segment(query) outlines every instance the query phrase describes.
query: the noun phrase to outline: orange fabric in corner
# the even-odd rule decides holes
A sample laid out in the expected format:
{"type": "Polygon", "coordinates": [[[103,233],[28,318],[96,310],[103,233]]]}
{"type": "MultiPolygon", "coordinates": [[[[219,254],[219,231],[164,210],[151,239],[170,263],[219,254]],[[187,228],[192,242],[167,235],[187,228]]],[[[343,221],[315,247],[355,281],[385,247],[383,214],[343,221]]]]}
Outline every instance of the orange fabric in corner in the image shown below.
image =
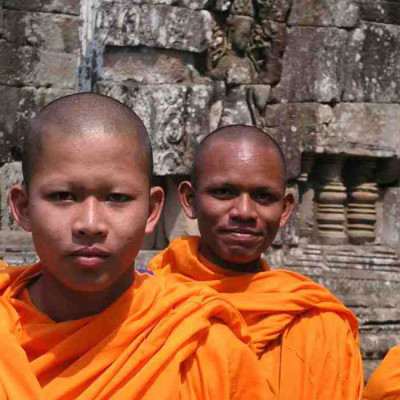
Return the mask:
{"type": "Polygon", "coordinates": [[[366,400],[396,400],[400,399],[400,345],[397,345],[390,350],[385,358],[372,375],[366,387],[363,397],[366,400]]]}
{"type": "Polygon", "coordinates": [[[301,399],[308,400],[345,400],[361,399],[363,383],[362,363],[359,346],[358,322],[352,312],[348,309],[326,289],[303,276],[293,272],[282,270],[269,270],[265,264],[265,272],[246,274],[225,270],[209,262],[198,254],[198,237],[186,237],[173,240],[168,248],[159,254],[150,261],[148,268],[159,275],[165,275],[176,281],[185,282],[190,287],[201,285],[206,285],[216,290],[239,309],[247,322],[259,359],[262,371],[267,373],[267,385],[276,399],[285,400],[301,399]]]}
{"type": "Polygon", "coordinates": [[[40,265],[24,268],[6,268],[0,271],[0,400],[19,400],[122,400],[190,400],[197,399],[240,400],[268,399],[263,378],[258,370],[257,359],[249,348],[250,339],[241,317],[231,305],[217,296],[209,289],[191,288],[166,282],[163,278],[151,277],[145,274],[136,274],[134,284],[114,303],[100,314],[73,321],[56,323],[35,308],[31,302],[26,286],[40,274],[40,265]]]}

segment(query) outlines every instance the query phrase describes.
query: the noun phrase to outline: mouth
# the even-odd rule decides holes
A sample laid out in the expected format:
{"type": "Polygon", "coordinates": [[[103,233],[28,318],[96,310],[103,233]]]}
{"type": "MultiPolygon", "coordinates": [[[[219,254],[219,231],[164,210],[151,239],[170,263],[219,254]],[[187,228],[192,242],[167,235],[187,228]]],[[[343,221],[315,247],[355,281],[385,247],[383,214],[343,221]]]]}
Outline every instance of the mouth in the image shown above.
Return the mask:
{"type": "Polygon", "coordinates": [[[95,247],[83,247],[72,252],[71,255],[76,263],[84,267],[94,267],[104,262],[111,254],[105,250],[95,247]]]}
{"type": "Polygon", "coordinates": [[[231,228],[227,229],[222,229],[221,232],[222,234],[233,238],[237,240],[254,240],[257,238],[263,237],[262,236],[261,232],[257,231],[253,229],[245,228],[231,228]]]}

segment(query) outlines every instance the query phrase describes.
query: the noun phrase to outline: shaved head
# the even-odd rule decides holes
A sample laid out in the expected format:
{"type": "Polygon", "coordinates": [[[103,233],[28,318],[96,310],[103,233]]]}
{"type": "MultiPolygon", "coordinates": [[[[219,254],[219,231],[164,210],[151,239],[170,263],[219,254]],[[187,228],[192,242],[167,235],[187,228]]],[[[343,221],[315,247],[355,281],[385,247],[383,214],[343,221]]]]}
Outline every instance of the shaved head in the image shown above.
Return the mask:
{"type": "Polygon", "coordinates": [[[140,118],[128,107],[114,99],[103,95],[91,93],[80,93],[58,99],[45,106],[31,122],[30,129],[25,138],[22,159],[22,165],[24,182],[27,187],[34,172],[35,165],[47,140],[54,139],[63,139],[71,136],[80,137],[94,137],[103,135],[118,136],[132,138],[133,143],[137,146],[138,161],[146,174],[151,178],[153,165],[151,145],[146,128],[140,118]]]}
{"type": "MultiPolygon", "coordinates": [[[[282,174],[284,178],[284,183],[286,186],[286,163],[283,152],[277,142],[272,137],[256,127],[244,125],[232,125],[223,127],[217,129],[204,138],[197,148],[195,153],[191,175],[192,184],[196,187],[197,186],[199,174],[203,171],[204,166],[205,154],[212,154],[217,144],[230,143],[234,142],[239,143],[244,143],[255,144],[260,148],[264,148],[267,150],[272,150],[276,152],[282,169],[282,174]]],[[[214,157],[218,157],[217,153],[214,157]]]]}

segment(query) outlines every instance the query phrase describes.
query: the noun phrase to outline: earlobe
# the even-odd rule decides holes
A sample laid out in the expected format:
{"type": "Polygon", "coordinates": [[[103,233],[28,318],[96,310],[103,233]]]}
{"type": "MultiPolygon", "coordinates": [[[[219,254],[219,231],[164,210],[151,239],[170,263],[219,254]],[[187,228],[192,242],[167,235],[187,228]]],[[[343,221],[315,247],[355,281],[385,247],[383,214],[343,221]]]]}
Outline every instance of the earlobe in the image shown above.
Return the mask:
{"type": "Polygon", "coordinates": [[[20,184],[17,184],[12,186],[8,196],[8,203],[11,213],[16,221],[20,227],[29,232],[31,231],[31,227],[28,207],[29,201],[28,193],[26,187],[20,184]]]}
{"type": "Polygon", "coordinates": [[[186,216],[190,219],[197,219],[197,214],[194,202],[195,190],[191,182],[187,181],[183,181],[179,186],[179,197],[182,208],[186,216]]]}
{"type": "Polygon", "coordinates": [[[280,226],[281,228],[285,226],[286,226],[287,223],[292,212],[294,208],[295,202],[295,198],[293,194],[290,190],[288,190],[285,195],[284,199],[283,210],[280,222],[280,226]]]}
{"type": "Polygon", "coordinates": [[[149,234],[153,232],[154,228],[159,220],[163,208],[164,202],[164,196],[165,198],[164,192],[162,188],[158,186],[153,186],[150,190],[149,202],[150,204],[145,233],[149,234]]]}

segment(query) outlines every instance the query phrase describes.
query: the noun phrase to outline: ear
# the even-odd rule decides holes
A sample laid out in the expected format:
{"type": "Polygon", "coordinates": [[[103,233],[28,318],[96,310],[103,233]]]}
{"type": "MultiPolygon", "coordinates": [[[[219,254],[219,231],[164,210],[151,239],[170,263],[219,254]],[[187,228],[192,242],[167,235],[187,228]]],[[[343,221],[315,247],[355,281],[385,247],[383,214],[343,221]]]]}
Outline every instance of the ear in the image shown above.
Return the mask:
{"type": "Polygon", "coordinates": [[[148,234],[152,233],[154,228],[159,220],[163,207],[164,203],[164,192],[162,188],[158,186],[150,187],[149,204],[150,204],[145,233],[148,234]]]}
{"type": "Polygon", "coordinates": [[[29,201],[28,193],[26,187],[20,184],[14,184],[11,189],[8,196],[8,203],[11,213],[16,221],[20,227],[29,232],[31,231],[31,227],[28,207],[29,201]]]}
{"type": "Polygon", "coordinates": [[[197,214],[196,209],[194,203],[195,194],[195,190],[191,182],[187,181],[183,181],[179,186],[179,196],[180,202],[184,212],[189,219],[197,219],[197,214]]]}
{"type": "Polygon", "coordinates": [[[281,217],[280,223],[280,227],[282,227],[286,226],[288,220],[294,208],[295,203],[295,199],[294,195],[290,189],[286,191],[285,196],[283,202],[283,211],[281,217]]]}

